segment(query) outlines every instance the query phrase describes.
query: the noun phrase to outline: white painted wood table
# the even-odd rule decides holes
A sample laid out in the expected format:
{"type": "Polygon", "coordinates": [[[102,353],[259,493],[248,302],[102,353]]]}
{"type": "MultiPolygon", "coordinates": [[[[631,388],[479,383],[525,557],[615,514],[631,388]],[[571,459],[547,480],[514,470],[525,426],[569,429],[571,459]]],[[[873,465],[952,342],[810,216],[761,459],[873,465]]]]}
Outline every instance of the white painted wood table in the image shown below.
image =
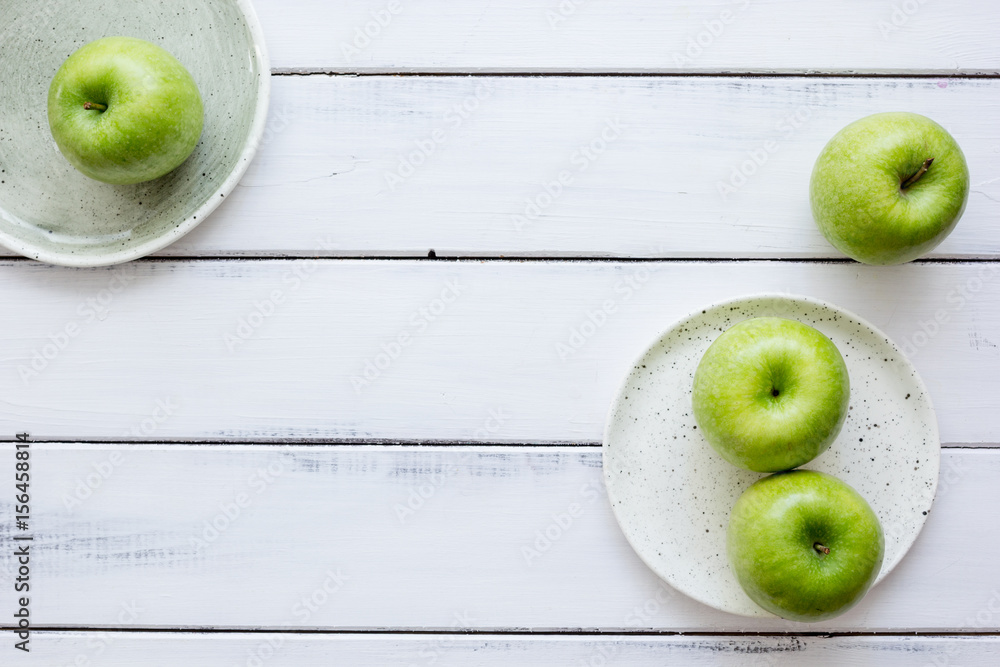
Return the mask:
{"type": "Polygon", "coordinates": [[[988,0],[809,3],[787,0],[552,2],[256,0],[274,67],[272,112],[263,146],[242,184],[209,221],[157,256],[112,269],[74,270],[41,265],[6,253],[0,264],[2,470],[14,470],[14,433],[30,433],[32,470],[31,653],[14,651],[13,481],[1,492],[2,665],[865,665],[1000,665],[1000,420],[1000,233],[1000,9],[988,0]],[[904,562],[853,611],[812,626],[727,615],[702,606],[661,584],[626,545],[603,495],[600,438],[611,395],[635,355],[674,319],[715,300],[765,291],[795,292],[831,301],[875,323],[905,349],[928,385],[938,412],[943,447],[940,493],[924,530],[904,562]],[[946,125],[965,149],[973,176],[972,196],[958,229],[930,257],[899,268],[866,267],[841,259],[816,231],[807,204],[807,174],[824,141],[850,120],[885,109],[921,112],[946,125]],[[532,553],[538,535],[573,503],[583,508],[557,540],[532,553]]]}

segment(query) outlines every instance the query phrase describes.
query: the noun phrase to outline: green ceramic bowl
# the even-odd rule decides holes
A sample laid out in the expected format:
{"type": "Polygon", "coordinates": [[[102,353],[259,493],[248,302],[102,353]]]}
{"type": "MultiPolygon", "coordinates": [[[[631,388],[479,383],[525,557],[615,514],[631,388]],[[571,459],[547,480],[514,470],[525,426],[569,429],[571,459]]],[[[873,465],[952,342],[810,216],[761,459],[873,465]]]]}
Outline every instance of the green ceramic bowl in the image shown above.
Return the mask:
{"type": "Polygon", "coordinates": [[[17,252],[40,261],[69,266],[100,266],[124,262],[155,252],[183,236],[206,218],[235,187],[251,161],[264,130],[270,91],[269,66],[262,32],[249,0],[174,0],[164,3],[136,0],[5,0],[0,38],[0,89],[3,99],[0,115],[0,243],[17,252]],[[109,185],[87,178],[69,164],[56,147],[47,122],[47,95],[51,80],[64,60],[78,48],[101,37],[118,35],[142,38],[165,48],[181,61],[194,77],[205,103],[205,129],[192,155],[178,169],[154,181],[133,185],[109,185]]]}

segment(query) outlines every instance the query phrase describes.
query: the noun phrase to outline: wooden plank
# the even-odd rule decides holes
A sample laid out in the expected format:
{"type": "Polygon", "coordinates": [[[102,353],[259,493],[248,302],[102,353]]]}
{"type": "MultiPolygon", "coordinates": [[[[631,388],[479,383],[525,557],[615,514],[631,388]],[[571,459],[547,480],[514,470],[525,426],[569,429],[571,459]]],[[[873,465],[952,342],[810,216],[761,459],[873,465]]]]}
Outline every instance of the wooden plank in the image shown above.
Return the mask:
{"type": "Polygon", "coordinates": [[[913,264],[894,268],[800,262],[457,262],[334,260],[139,262],[112,269],[74,270],[21,262],[0,262],[0,307],[9,326],[1,329],[5,381],[0,386],[0,430],[8,434],[25,430],[37,438],[158,440],[387,439],[501,442],[600,442],[610,400],[634,358],[674,321],[710,303],[753,293],[791,291],[827,300],[870,320],[909,352],[936,405],[943,443],[994,443],[1000,441],[995,395],[1000,359],[999,264],[913,264]]]}
{"type": "Polygon", "coordinates": [[[440,256],[575,256],[760,258],[843,257],[818,233],[808,205],[808,179],[817,154],[832,135],[849,122],[877,111],[910,110],[931,116],[952,131],[968,156],[974,186],[963,220],[933,256],[959,258],[1000,257],[1000,241],[993,231],[1000,209],[1000,133],[992,119],[1000,115],[1000,80],[535,77],[276,77],[271,114],[261,151],[240,185],[208,222],[161,253],[168,256],[243,255],[426,256],[431,248],[440,256]]]}
{"type": "MultiPolygon", "coordinates": [[[[325,667],[333,663],[358,667],[407,667],[431,665],[463,667],[474,664],[480,667],[574,665],[589,667],[611,664],[621,667],[661,667],[666,664],[724,667],[770,667],[810,665],[814,667],[851,667],[876,664],[883,666],[995,664],[1000,654],[1000,641],[995,637],[913,637],[891,636],[867,637],[753,637],[733,636],[709,637],[550,636],[380,635],[356,636],[348,635],[40,632],[31,637],[32,653],[18,657],[18,664],[53,666],[100,665],[104,667],[164,666],[215,667],[222,665],[245,665],[249,667],[325,667]],[[72,662],[81,656],[94,662],[72,662]]],[[[0,634],[6,642],[10,632],[0,634]]]]}
{"type": "Polygon", "coordinates": [[[986,113],[969,114],[968,109],[995,109],[994,81],[915,82],[908,80],[847,80],[643,79],[618,82],[605,78],[512,79],[364,78],[291,77],[276,81],[274,112],[262,153],[239,191],[217,216],[164,254],[270,254],[423,255],[432,247],[440,254],[486,254],[668,256],[837,256],[810,223],[805,197],[808,168],[825,139],[849,120],[878,109],[911,108],[930,114],[951,127],[970,154],[976,190],[963,223],[936,255],[952,257],[995,256],[999,248],[991,229],[1000,182],[989,177],[1000,167],[997,138],[986,113]],[[385,177],[408,173],[398,160],[415,149],[418,141],[436,151],[414,175],[390,190],[385,177]],[[624,129],[601,158],[590,161],[577,149],[598,138],[616,116],[624,129]],[[754,153],[768,158],[736,193],[718,191],[742,183],[737,172],[754,153]],[[565,170],[573,182],[535,217],[526,199],[545,204],[565,170]],[[453,109],[462,103],[482,105],[466,120],[453,109]],[[699,156],[695,164],[664,159],[679,154],[699,156]],[[544,107],[524,103],[525,98],[550,100],[544,107]],[[438,145],[429,138],[438,130],[446,138],[438,145]],[[769,156],[764,145],[777,147],[769,156]]]}
{"type": "MultiPolygon", "coordinates": [[[[639,561],[622,537],[603,492],[600,449],[589,447],[454,447],[34,444],[31,450],[31,518],[28,532],[0,523],[0,538],[8,545],[12,534],[33,536],[30,609],[33,623],[43,627],[106,628],[422,629],[645,630],[744,632],[861,631],[1000,631],[1000,571],[995,564],[1000,532],[983,528],[982,517],[1000,512],[1000,450],[945,449],[938,497],[923,531],[905,560],[854,609],[828,622],[807,625],[763,618],[749,619],[713,610],[669,589],[639,561]]],[[[10,548],[0,551],[4,580],[15,561],[10,548]]],[[[0,446],[0,463],[13,469],[12,444],[0,446]]],[[[0,516],[13,515],[13,497],[0,495],[0,516]]]]}
{"type": "Polygon", "coordinates": [[[651,0],[607,3],[570,0],[535,3],[491,3],[486,0],[446,1],[373,0],[330,3],[322,0],[307,0],[289,5],[278,0],[255,0],[276,68],[313,68],[360,72],[393,70],[448,71],[504,70],[511,71],[714,71],[731,72],[812,71],[841,72],[876,71],[1000,72],[994,37],[1000,29],[1000,17],[991,4],[973,0],[938,3],[922,0],[825,6],[786,0],[708,0],[697,3],[651,0]]]}
{"type": "Polygon", "coordinates": [[[1000,256],[993,223],[1000,211],[1000,135],[991,120],[1000,112],[999,80],[663,78],[555,77],[276,77],[270,119],[260,152],[241,185],[208,221],[160,255],[419,255],[490,255],[672,257],[840,257],[813,225],[806,192],[812,164],[825,142],[846,123],[873,112],[905,109],[927,114],[950,128],[968,155],[974,188],[963,221],[934,255],[941,257],[1000,256]]]}

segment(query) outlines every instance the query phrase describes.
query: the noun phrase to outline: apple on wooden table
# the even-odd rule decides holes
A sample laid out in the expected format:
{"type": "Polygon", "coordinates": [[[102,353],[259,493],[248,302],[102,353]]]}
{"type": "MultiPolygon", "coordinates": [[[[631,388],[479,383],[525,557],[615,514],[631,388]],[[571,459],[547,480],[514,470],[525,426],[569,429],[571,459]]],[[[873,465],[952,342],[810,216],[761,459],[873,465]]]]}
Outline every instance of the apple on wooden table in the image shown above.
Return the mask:
{"type": "Polygon", "coordinates": [[[967,162],[957,142],[944,128],[925,116],[904,111],[870,115],[846,126],[829,141],[816,161],[810,183],[810,199],[813,216],[826,239],[840,251],[860,262],[879,265],[898,264],[916,259],[939,245],[955,227],[964,210],[970,189],[967,162]]]}
{"type": "Polygon", "coordinates": [[[714,341],[702,357],[694,376],[692,403],[695,420],[705,439],[721,456],[734,465],[759,472],[773,472],[791,469],[811,460],[826,450],[839,434],[847,415],[850,390],[848,371],[840,353],[832,341],[816,329],[798,321],[775,317],[761,317],[744,321],[728,329],[714,341]]]}
{"type": "Polygon", "coordinates": [[[811,470],[794,470],[765,477],[748,488],[738,500],[732,511],[727,532],[727,554],[734,572],[741,586],[751,599],[763,608],[785,619],[808,622],[820,621],[842,614],[863,598],[880,571],[884,555],[884,534],[878,518],[864,498],[846,483],[833,476],[811,470]]]}
{"type": "Polygon", "coordinates": [[[69,162],[88,177],[111,184],[130,184],[152,180],[172,171],[186,160],[197,144],[203,128],[204,112],[201,95],[189,71],[166,50],[147,41],[126,37],[106,37],[83,46],[66,60],[53,78],[48,94],[48,116],[51,132],[59,149],[69,162]]]}

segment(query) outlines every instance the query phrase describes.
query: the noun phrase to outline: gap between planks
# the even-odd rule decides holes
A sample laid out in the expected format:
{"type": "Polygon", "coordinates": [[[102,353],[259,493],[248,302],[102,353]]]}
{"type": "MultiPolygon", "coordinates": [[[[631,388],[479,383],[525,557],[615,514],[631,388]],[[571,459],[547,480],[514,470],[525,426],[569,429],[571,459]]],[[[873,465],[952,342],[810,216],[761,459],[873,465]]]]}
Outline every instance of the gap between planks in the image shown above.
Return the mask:
{"type": "Polygon", "coordinates": [[[865,70],[849,71],[757,70],[707,71],[625,69],[619,70],[592,69],[566,70],[526,69],[522,68],[469,70],[449,68],[431,69],[388,68],[352,69],[294,67],[292,68],[271,68],[271,76],[357,76],[444,77],[596,77],[633,78],[644,77],[709,78],[729,77],[752,78],[816,78],[839,79],[865,78],[882,79],[894,78],[917,79],[1000,79],[1000,72],[979,70],[925,70],[921,71],[865,70]]]}
{"type": "MultiPolygon", "coordinates": [[[[250,626],[188,627],[54,626],[32,626],[32,633],[94,632],[127,634],[148,633],[164,634],[173,633],[204,634],[276,634],[336,636],[341,635],[446,636],[466,636],[486,639],[492,636],[533,638],[575,636],[607,639],[645,637],[698,637],[721,638],[771,637],[776,638],[803,637],[829,638],[848,637],[912,637],[933,638],[956,637],[1000,637],[1000,632],[982,631],[905,631],[775,632],[689,631],[610,629],[559,629],[529,630],[521,628],[477,628],[459,631],[454,628],[427,629],[423,628],[277,628],[250,626]]],[[[16,627],[0,624],[0,632],[15,631],[16,627]]]]}
{"type": "MultiPolygon", "coordinates": [[[[107,438],[93,439],[84,438],[78,439],[30,439],[26,441],[7,438],[0,440],[0,444],[14,444],[18,442],[27,442],[31,444],[118,445],[152,446],[165,445],[193,446],[265,446],[350,447],[399,447],[422,448],[492,448],[497,447],[547,449],[572,448],[576,449],[601,448],[604,444],[600,441],[536,441],[532,442],[445,440],[366,439],[362,440],[318,438],[274,438],[201,439],[197,438],[185,439],[156,440],[112,439],[107,438]]],[[[941,443],[941,448],[950,450],[965,449],[975,450],[1000,448],[1000,443],[941,443]]]]}
{"type": "MultiPolygon", "coordinates": [[[[454,263],[463,262],[494,263],[609,263],[698,264],[781,263],[804,264],[855,264],[860,267],[865,265],[846,257],[652,257],[526,255],[439,255],[432,249],[428,249],[435,255],[344,255],[308,252],[298,253],[210,255],[162,255],[139,258],[128,263],[212,262],[225,261],[290,262],[304,260],[381,262],[412,261],[454,263]]],[[[1000,257],[988,256],[967,257],[934,257],[922,258],[906,263],[916,265],[952,265],[1000,263],[1000,257]]],[[[12,255],[0,257],[0,268],[5,264],[42,263],[28,257],[12,255]]],[[[106,269],[110,266],[83,268],[106,269]]]]}

